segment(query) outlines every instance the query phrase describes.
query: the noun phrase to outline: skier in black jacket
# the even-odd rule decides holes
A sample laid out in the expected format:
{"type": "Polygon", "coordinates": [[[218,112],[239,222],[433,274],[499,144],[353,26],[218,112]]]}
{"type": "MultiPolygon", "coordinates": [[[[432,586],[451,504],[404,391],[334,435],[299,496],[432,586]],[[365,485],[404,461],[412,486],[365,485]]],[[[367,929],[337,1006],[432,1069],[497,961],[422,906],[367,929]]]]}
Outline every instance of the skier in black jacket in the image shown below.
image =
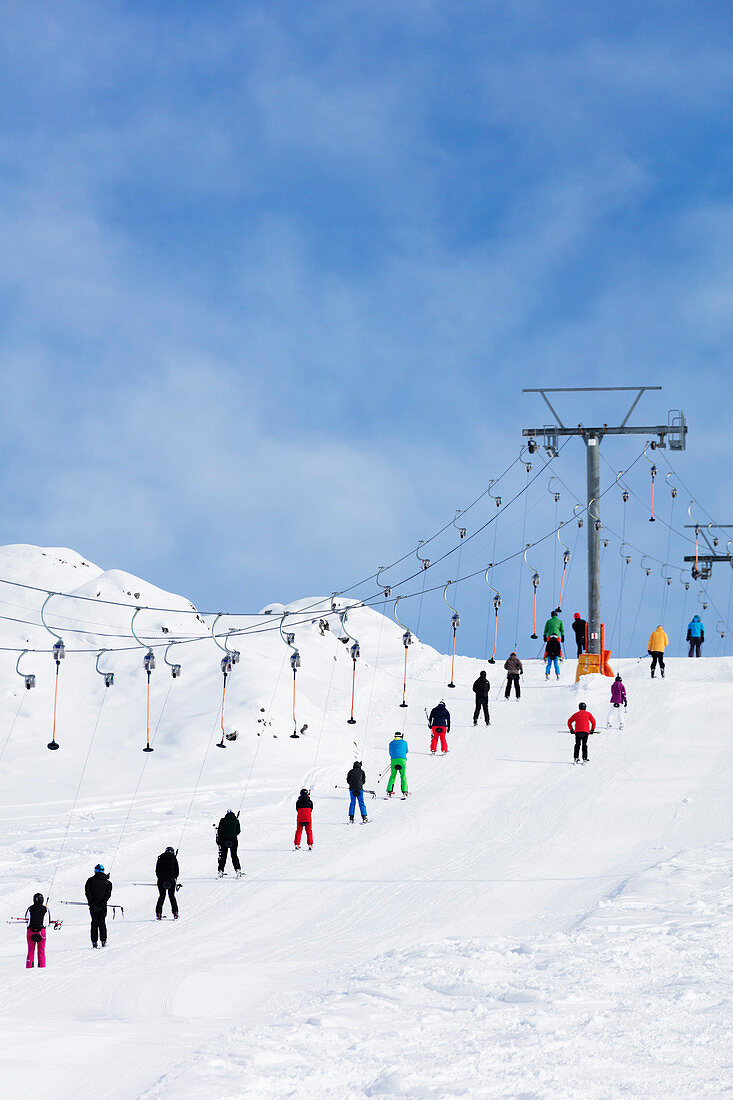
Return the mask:
{"type": "Polygon", "coordinates": [[[223,877],[227,859],[227,852],[231,853],[232,863],[238,879],[243,874],[237,852],[238,846],[238,836],[240,832],[240,823],[237,815],[229,809],[219,823],[216,835],[216,842],[219,848],[218,875],[223,877]]]}
{"type": "Polygon", "coordinates": [[[25,917],[27,922],[27,953],[26,968],[33,968],[35,951],[37,947],[39,969],[46,967],[46,930],[50,922],[50,913],[44,903],[44,899],[42,893],[36,893],[33,898],[33,903],[26,911],[25,917]]]}
{"type": "Polygon", "coordinates": [[[572,627],[575,634],[578,658],[585,650],[585,638],[587,625],[586,620],[582,619],[579,612],[575,612],[572,627]]]}
{"type": "Polygon", "coordinates": [[[435,755],[437,749],[438,741],[440,739],[441,750],[444,754],[449,751],[447,747],[446,736],[450,729],[450,714],[443,700],[441,700],[438,705],[433,708],[428,718],[428,722],[432,732],[430,749],[431,754],[435,755]]]}
{"type": "Polygon", "coordinates": [[[85,894],[89,906],[91,918],[91,940],[93,948],[98,948],[98,939],[101,947],[106,947],[107,933],[106,923],[107,905],[113,888],[108,876],[104,871],[103,865],[97,864],[94,870],[94,875],[89,878],[85,885],[85,894]]]}
{"type": "Polygon", "coordinates": [[[355,761],[351,770],[347,773],[346,781],[350,791],[349,820],[353,824],[356,802],[358,801],[363,823],[367,822],[368,818],[363,795],[363,788],[366,781],[366,775],[363,769],[360,761],[355,761]]]}
{"type": "Polygon", "coordinates": [[[477,725],[480,711],[483,710],[486,725],[490,726],[490,719],[488,707],[490,684],[487,678],[486,671],[482,670],[478,678],[473,685],[473,691],[476,699],[473,720],[473,726],[477,725]]]}
{"type": "Polygon", "coordinates": [[[178,906],[176,896],[176,885],[180,872],[175,850],[169,846],[157,859],[155,870],[159,895],[156,905],[156,919],[161,920],[164,901],[167,892],[174,919],[178,919],[178,906]]]}

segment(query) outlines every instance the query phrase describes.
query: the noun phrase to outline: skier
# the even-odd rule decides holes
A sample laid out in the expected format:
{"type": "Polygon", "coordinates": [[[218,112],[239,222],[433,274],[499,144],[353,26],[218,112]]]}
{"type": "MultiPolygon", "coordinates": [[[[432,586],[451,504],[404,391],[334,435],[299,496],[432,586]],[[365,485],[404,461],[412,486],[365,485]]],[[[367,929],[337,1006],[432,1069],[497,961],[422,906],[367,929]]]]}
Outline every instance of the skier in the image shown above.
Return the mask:
{"type": "Polygon", "coordinates": [[[307,789],[303,788],[296,802],[297,820],[294,842],[295,850],[299,850],[303,829],[305,829],[308,850],[312,850],[313,845],[312,822],[312,816],[313,804],[307,789]]]}
{"type": "Polygon", "coordinates": [[[578,658],[585,650],[585,639],[587,624],[586,620],[582,619],[579,612],[575,612],[572,627],[575,634],[578,658]]]}
{"type": "Polygon", "coordinates": [[[554,609],[551,617],[546,621],[543,632],[543,639],[546,643],[551,635],[557,635],[564,644],[564,627],[562,621],[559,616],[560,614],[560,608],[554,609]]]}
{"type": "Polygon", "coordinates": [[[507,672],[507,680],[504,698],[509,700],[512,686],[514,686],[516,698],[518,701],[521,695],[519,679],[523,672],[523,666],[521,660],[518,659],[516,652],[512,652],[503,666],[507,672]]]}
{"type": "Polygon", "coordinates": [[[669,643],[668,636],[660,624],[649,638],[648,647],[648,655],[652,657],[651,670],[651,678],[654,678],[656,666],[658,662],[660,670],[661,676],[663,679],[665,675],[665,666],[663,656],[664,650],[669,643]]]}
{"type": "Polygon", "coordinates": [[[582,745],[582,764],[586,764],[588,760],[587,741],[589,735],[594,733],[596,726],[595,718],[587,709],[585,702],[580,702],[578,711],[574,713],[568,721],[568,729],[575,735],[574,758],[574,765],[579,763],[580,750],[582,745]]]}
{"type": "Polygon", "coordinates": [[[25,917],[27,922],[27,951],[26,968],[33,968],[35,952],[37,947],[39,969],[46,967],[46,930],[50,923],[50,913],[44,903],[43,893],[36,893],[33,897],[33,903],[26,911],[25,917]]]}
{"type": "Polygon", "coordinates": [[[363,789],[366,778],[361,762],[355,761],[351,770],[347,773],[346,782],[350,791],[349,816],[349,822],[354,823],[354,813],[357,800],[358,801],[363,823],[368,823],[368,817],[364,802],[363,789]]]}
{"type": "Polygon", "coordinates": [[[560,679],[560,674],[558,661],[562,656],[562,650],[560,640],[555,634],[551,634],[547,640],[545,651],[546,665],[546,680],[549,680],[551,667],[554,663],[556,678],[560,679]]]}
{"type": "Polygon", "coordinates": [[[237,852],[238,846],[238,836],[240,832],[240,823],[237,815],[230,809],[219,822],[216,834],[216,842],[219,848],[218,877],[224,877],[228,853],[231,854],[232,863],[236,873],[236,877],[241,878],[243,874],[237,852]]]}
{"type": "Polygon", "coordinates": [[[699,615],[696,614],[688,625],[686,638],[689,643],[689,648],[688,657],[693,657],[693,655],[698,658],[701,656],[701,646],[705,639],[704,634],[704,627],[699,615]]]}
{"type": "Polygon", "coordinates": [[[488,680],[486,671],[482,670],[473,685],[473,691],[475,695],[475,706],[473,718],[473,725],[477,726],[480,711],[483,710],[486,725],[490,726],[490,719],[488,707],[490,684],[488,680]]]}
{"type": "Polygon", "coordinates": [[[89,906],[91,918],[91,940],[93,948],[105,947],[107,940],[107,930],[106,925],[107,903],[111,895],[113,887],[101,864],[97,864],[94,869],[94,874],[87,881],[85,885],[85,894],[89,906]]]}
{"type": "Polygon", "coordinates": [[[387,788],[387,796],[391,798],[397,775],[399,774],[402,794],[404,799],[409,794],[406,775],[406,758],[409,750],[402,733],[397,731],[389,746],[391,765],[390,776],[387,788]]]}
{"type": "Polygon", "coordinates": [[[619,731],[624,728],[624,712],[620,707],[627,708],[627,699],[625,687],[622,681],[620,674],[618,674],[615,679],[611,687],[611,692],[609,708],[606,725],[608,729],[612,728],[614,716],[617,719],[619,731]]]}
{"type": "Polygon", "coordinates": [[[164,901],[167,892],[174,920],[179,918],[176,895],[176,884],[180,873],[179,866],[174,848],[170,846],[157,858],[155,871],[159,895],[156,905],[156,920],[161,920],[164,901]]]}
{"type": "Polygon", "coordinates": [[[431,754],[435,755],[439,739],[443,755],[449,751],[447,747],[446,736],[450,729],[450,714],[443,699],[438,705],[431,710],[428,720],[432,735],[430,748],[431,754]]]}

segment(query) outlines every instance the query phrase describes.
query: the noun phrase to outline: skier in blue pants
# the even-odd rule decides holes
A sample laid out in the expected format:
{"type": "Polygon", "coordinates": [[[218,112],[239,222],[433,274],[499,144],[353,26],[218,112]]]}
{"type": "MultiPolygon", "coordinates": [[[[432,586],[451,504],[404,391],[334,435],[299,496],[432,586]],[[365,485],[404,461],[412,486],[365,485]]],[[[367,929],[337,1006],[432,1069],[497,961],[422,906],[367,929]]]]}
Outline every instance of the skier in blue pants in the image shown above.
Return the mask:
{"type": "Polygon", "coordinates": [[[368,822],[367,812],[365,806],[363,792],[363,787],[366,780],[366,776],[360,761],[355,761],[353,766],[347,775],[346,779],[350,792],[349,818],[350,822],[354,823],[354,815],[356,803],[358,800],[360,810],[362,817],[362,822],[368,822]]]}

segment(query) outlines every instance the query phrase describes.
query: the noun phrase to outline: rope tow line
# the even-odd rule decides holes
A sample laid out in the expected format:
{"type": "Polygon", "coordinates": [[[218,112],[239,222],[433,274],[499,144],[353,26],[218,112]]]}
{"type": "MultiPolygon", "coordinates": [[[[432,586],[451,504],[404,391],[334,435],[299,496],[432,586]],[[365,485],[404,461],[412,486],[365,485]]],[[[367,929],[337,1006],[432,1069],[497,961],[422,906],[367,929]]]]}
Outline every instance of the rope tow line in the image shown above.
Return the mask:
{"type": "Polygon", "coordinates": [[[349,650],[350,655],[353,663],[352,678],[351,709],[349,719],[347,719],[347,724],[353,725],[357,723],[354,717],[355,693],[355,680],[357,660],[360,656],[360,648],[358,640],[349,633],[346,626],[348,615],[348,609],[344,609],[339,615],[342,632],[346,637],[341,639],[345,642],[349,640],[353,643],[349,650]]]}
{"type": "Polygon", "coordinates": [[[451,668],[451,675],[450,682],[446,685],[450,688],[455,688],[454,677],[454,670],[456,643],[456,635],[457,629],[460,624],[460,617],[457,609],[448,601],[447,594],[448,589],[453,581],[448,581],[443,591],[443,597],[446,604],[453,612],[451,620],[452,630],[452,645],[451,668]]]}
{"type": "Polygon", "coordinates": [[[403,630],[402,642],[404,649],[404,667],[402,700],[399,706],[405,709],[408,705],[406,701],[407,668],[408,652],[408,648],[413,644],[413,640],[411,632],[400,620],[397,615],[397,607],[402,596],[399,596],[395,601],[393,612],[394,619],[403,630]]]}
{"type": "Polygon", "coordinates": [[[224,652],[224,656],[219,663],[223,677],[222,697],[220,709],[221,727],[221,738],[216,747],[226,750],[225,739],[225,728],[224,721],[227,680],[233,669],[234,665],[238,664],[240,660],[240,653],[236,650],[230,650],[226,639],[223,645],[219,642],[215,632],[216,625],[224,613],[218,613],[212,625],[211,636],[218,647],[224,652]]]}
{"type": "MultiPolygon", "coordinates": [[[[146,745],[142,751],[149,753],[155,751],[150,743],[150,705],[151,683],[151,673],[156,667],[154,654],[152,648],[149,648],[143,659],[143,667],[147,677],[146,710],[146,745]]],[[[139,638],[135,632],[134,625],[137,616],[142,608],[138,607],[135,611],[132,617],[130,629],[132,635],[140,647],[144,649],[145,645],[139,638]]]]}
{"type": "Polygon", "coordinates": [[[537,596],[537,591],[540,581],[540,574],[527,562],[527,551],[530,547],[529,543],[524,552],[524,560],[529,569],[533,571],[532,581],[533,593],[533,632],[530,637],[534,640],[538,639],[536,624],[537,596]]]}
{"type": "Polygon", "coordinates": [[[492,599],[495,617],[494,630],[494,641],[492,654],[488,661],[491,665],[495,663],[495,655],[497,647],[498,629],[498,615],[501,604],[501,596],[498,590],[493,587],[489,581],[489,573],[493,571],[494,566],[490,565],[486,570],[485,575],[485,581],[489,588],[495,593],[492,599]]]}
{"type": "MultiPolygon", "coordinates": [[[[298,730],[296,712],[296,694],[297,672],[301,665],[301,660],[299,651],[294,644],[296,635],[292,632],[283,633],[283,623],[289,612],[285,611],[282,616],[279,623],[279,627],[280,635],[283,641],[292,651],[290,657],[290,664],[293,674],[292,714],[293,724],[293,733],[289,736],[296,739],[300,736],[298,730]]],[[[332,604],[332,610],[336,609],[332,604]]]]}
{"type": "Polygon", "coordinates": [[[45,610],[48,603],[56,593],[48,592],[40,610],[40,615],[43,626],[56,640],[52,648],[52,653],[56,668],[55,674],[54,691],[52,732],[52,739],[47,745],[48,750],[58,750],[59,745],[56,739],[57,711],[60,662],[65,658],[65,649],[62,637],[48,625],[45,618],[45,610]]]}

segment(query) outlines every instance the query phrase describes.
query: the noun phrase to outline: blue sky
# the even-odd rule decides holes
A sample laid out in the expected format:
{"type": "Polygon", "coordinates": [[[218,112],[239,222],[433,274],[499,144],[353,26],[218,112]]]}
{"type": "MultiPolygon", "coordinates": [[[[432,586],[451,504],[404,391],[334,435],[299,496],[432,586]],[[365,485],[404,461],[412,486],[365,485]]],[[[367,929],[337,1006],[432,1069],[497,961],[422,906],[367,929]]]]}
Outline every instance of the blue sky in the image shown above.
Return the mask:
{"type": "MultiPolygon", "coordinates": [[[[668,407],[684,407],[690,428],[689,448],[673,463],[711,518],[733,522],[727,474],[733,282],[731,7],[723,3],[463,2],[76,3],[5,3],[0,53],[0,367],[3,383],[3,541],[72,546],[104,567],[122,567],[213,608],[249,608],[339,589],[408,551],[473,499],[519,454],[522,426],[546,420],[538,398],[520,395],[522,386],[664,385],[640,405],[635,423],[665,421],[668,407]]],[[[683,588],[645,590],[637,552],[625,598],[642,599],[639,637],[665,612],[684,619],[683,588]]],[[[465,587],[461,649],[479,654],[485,633],[486,593],[465,587]]],[[[446,646],[445,606],[438,596],[419,611],[425,639],[446,646]]],[[[639,504],[635,540],[640,550],[666,561],[666,529],[651,530],[639,504]]],[[[550,495],[538,480],[527,539],[539,536],[555,519],[550,495]]],[[[613,420],[621,404],[564,405],[570,421],[613,420]]],[[[572,442],[558,462],[582,497],[582,445],[572,442]]],[[[637,457],[637,443],[608,440],[603,453],[616,471],[637,457]]],[[[728,614],[730,572],[718,567],[710,589],[722,614],[728,614]]],[[[606,619],[618,618],[619,579],[605,563],[606,619]]],[[[491,560],[490,532],[473,540],[473,569],[491,560]]],[[[581,555],[573,559],[572,599],[585,611],[581,555]]],[[[634,468],[639,496],[648,493],[648,462],[634,468]]],[[[675,522],[684,521],[690,495],[681,490],[675,522]]],[[[686,548],[674,537],[675,562],[686,548]]]]}

